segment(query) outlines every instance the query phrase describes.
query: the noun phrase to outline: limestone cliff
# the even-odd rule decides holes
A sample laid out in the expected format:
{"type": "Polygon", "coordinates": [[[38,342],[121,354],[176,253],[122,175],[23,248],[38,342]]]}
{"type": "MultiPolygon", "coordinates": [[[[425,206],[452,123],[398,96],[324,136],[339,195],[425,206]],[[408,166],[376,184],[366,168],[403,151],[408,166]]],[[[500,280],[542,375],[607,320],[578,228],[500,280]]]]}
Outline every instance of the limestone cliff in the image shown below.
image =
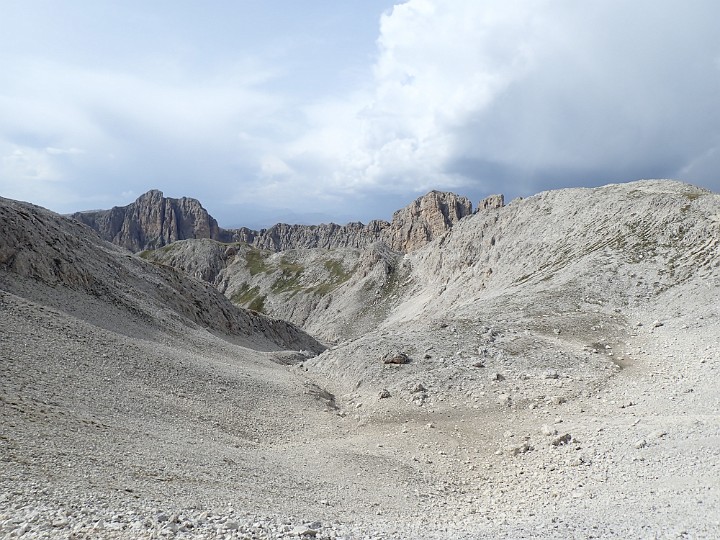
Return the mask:
{"type": "Polygon", "coordinates": [[[457,222],[465,216],[472,214],[472,203],[466,198],[450,193],[431,191],[404,208],[395,212],[390,226],[385,232],[385,241],[394,250],[404,252],[414,251],[447,232],[457,222]]]}
{"type": "Polygon", "coordinates": [[[158,248],[178,240],[206,238],[222,240],[221,231],[215,219],[211,217],[197,200],[190,198],[177,199],[164,197],[161,191],[151,190],[140,197],[133,203],[123,207],[115,207],[109,210],[74,213],[72,217],[94,229],[102,238],[135,252],[150,249],[158,248]]]}
{"type": "Polygon", "coordinates": [[[283,251],[288,249],[309,248],[362,248],[383,238],[382,233],[391,225],[384,221],[373,220],[367,225],[357,222],[341,225],[332,223],[317,225],[292,225],[281,223],[260,231],[255,231],[245,228],[226,231],[232,242],[244,242],[259,248],[274,251],[283,251]]]}
{"type": "Polygon", "coordinates": [[[379,241],[383,241],[395,251],[408,252],[419,248],[448,231],[457,221],[472,213],[472,203],[466,198],[451,193],[431,191],[395,213],[391,222],[376,220],[370,221],[367,225],[357,222],[341,225],[334,224],[302,225],[277,224],[270,228],[256,231],[245,228],[228,231],[229,241],[244,242],[259,248],[274,251],[284,251],[290,249],[329,248],[362,248],[379,241]]]}
{"type": "Polygon", "coordinates": [[[293,225],[281,223],[260,231],[244,228],[223,230],[197,200],[189,198],[174,199],[164,197],[161,191],[151,190],[126,207],[115,207],[110,210],[75,213],[72,217],[96,230],[102,238],[135,252],[162,247],[178,240],[195,239],[210,239],[225,242],[243,242],[255,247],[276,252],[291,249],[330,248],[363,248],[379,241],[386,243],[391,249],[401,252],[413,251],[444,234],[463,217],[472,214],[472,204],[468,199],[451,193],[432,191],[416,200],[393,215],[392,221],[372,220],[366,225],[357,221],[347,224],[293,225]]]}

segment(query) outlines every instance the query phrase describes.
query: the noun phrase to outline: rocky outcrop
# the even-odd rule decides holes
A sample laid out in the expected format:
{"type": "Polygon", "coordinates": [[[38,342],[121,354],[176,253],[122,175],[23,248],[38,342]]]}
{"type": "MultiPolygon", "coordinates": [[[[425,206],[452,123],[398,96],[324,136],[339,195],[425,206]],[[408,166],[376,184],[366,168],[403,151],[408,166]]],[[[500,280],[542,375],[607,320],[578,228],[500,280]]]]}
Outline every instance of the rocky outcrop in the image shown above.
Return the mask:
{"type": "Polygon", "coordinates": [[[498,209],[504,207],[504,194],[495,194],[487,197],[478,203],[477,211],[490,210],[498,209]]]}
{"type": "Polygon", "coordinates": [[[383,232],[390,226],[389,222],[374,220],[366,225],[359,222],[355,222],[344,225],[338,225],[333,223],[317,225],[292,225],[281,223],[260,231],[255,231],[245,228],[225,232],[231,242],[244,242],[259,248],[274,251],[283,251],[289,249],[327,248],[361,248],[383,239],[383,232]]]}
{"type": "Polygon", "coordinates": [[[140,197],[133,203],[123,207],[115,207],[110,210],[74,213],[71,217],[91,227],[104,239],[135,252],[162,247],[178,240],[200,238],[222,240],[222,234],[215,219],[211,217],[197,200],[190,198],[173,199],[164,197],[161,191],[151,190],[140,197]]]}
{"type": "Polygon", "coordinates": [[[451,193],[432,191],[404,208],[395,212],[390,227],[385,233],[385,239],[389,246],[396,251],[407,252],[415,250],[447,232],[453,225],[465,216],[472,214],[472,203],[466,198],[451,193]]]}
{"type": "Polygon", "coordinates": [[[245,228],[226,231],[226,241],[245,242],[256,247],[273,251],[282,251],[290,249],[329,248],[363,248],[382,240],[395,251],[408,252],[419,248],[448,231],[457,221],[472,213],[472,204],[467,198],[446,192],[432,191],[395,213],[391,222],[376,220],[370,221],[367,225],[357,222],[346,224],[298,225],[278,224],[268,229],[256,231],[245,228]]]}
{"type": "Polygon", "coordinates": [[[258,248],[276,252],[294,249],[327,248],[363,248],[381,240],[395,251],[408,252],[419,248],[448,231],[459,220],[472,213],[472,204],[467,198],[446,192],[432,191],[395,213],[391,222],[376,219],[366,224],[355,222],[346,224],[294,225],[281,223],[258,231],[247,228],[222,229],[197,200],[189,198],[176,199],[165,198],[159,190],[151,190],[126,207],[115,207],[110,210],[75,213],[72,217],[94,229],[102,238],[135,252],[162,247],[178,240],[193,239],[210,239],[225,242],[243,242],[258,248]]]}

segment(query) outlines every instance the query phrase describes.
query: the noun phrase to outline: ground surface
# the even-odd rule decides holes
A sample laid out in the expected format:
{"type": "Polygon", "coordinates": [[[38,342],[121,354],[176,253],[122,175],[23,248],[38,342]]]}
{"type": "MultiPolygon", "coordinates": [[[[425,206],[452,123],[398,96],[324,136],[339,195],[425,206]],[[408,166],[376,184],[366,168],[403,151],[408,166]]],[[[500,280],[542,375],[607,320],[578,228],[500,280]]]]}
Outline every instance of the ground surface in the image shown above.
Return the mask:
{"type": "MultiPolygon", "coordinates": [[[[720,207],[714,194],[688,198],[682,186],[673,185],[664,196],[633,205],[651,226],[669,216],[652,241],[609,244],[548,229],[546,241],[556,234],[572,264],[563,264],[513,229],[497,235],[493,246],[516,239],[497,259],[482,247],[494,234],[466,219],[442,243],[408,256],[404,286],[379,305],[382,315],[373,329],[342,341],[312,359],[284,349],[277,334],[228,335],[190,319],[180,300],[167,313],[153,296],[111,308],[103,295],[4,269],[0,299],[0,536],[30,538],[289,538],[293,537],[350,538],[716,538],[720,536],[720,276],[717,249],[720,207]],[[695,204],[687,224],[665,195],[695,204]],[[407,352],[409,364],[383,364],[386,353],[407,352]],[[678,225],[685,228],[686,244],[674,245],[678,225]],[[150,324],[141,315],[154,309],[158,317],[150,324]],[[582,257],[579,250],[595,242],[601,244],[582,257]],[[489,278],[485,254],[494,270],[489,278]]],[[[550,194],[527,203],[542,214],[569,202],[550,194]]],[[[211,320],[218,307],[211,303],[199,311],[211,320]]],[[[194,298],[197,285],[182,285],[185,296],[194,298]]],[[[657,184],[635,187],[655,194],[657,184]]]]}

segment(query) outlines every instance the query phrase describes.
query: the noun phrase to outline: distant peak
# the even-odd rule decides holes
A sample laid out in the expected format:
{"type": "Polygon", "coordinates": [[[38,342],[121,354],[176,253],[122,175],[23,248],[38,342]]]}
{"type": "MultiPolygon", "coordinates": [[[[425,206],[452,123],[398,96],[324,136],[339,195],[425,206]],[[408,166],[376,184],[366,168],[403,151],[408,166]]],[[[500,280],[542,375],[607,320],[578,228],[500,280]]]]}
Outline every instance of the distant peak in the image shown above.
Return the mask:
{"type": "Polygon", "coordinates": [[[157,189],[151,189],[139,197],[138,197],[137,201],[139,201],[147,199],[160,199],[164,198],[164,196],[163,192],[157,189]]]}

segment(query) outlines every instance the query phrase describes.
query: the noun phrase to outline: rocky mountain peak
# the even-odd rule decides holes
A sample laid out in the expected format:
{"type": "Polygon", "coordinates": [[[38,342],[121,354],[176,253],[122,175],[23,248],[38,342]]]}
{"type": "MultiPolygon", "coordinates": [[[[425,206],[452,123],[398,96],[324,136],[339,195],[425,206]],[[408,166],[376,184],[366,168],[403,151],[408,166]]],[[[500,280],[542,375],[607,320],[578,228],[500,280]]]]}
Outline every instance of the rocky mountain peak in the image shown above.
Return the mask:
{"type": "Polygon", "coordinates": [[[155,189],[151,189],[145,193],[140,196],[135,202],[145,201],[158,200],[164,199],[164,195],[162,191],[155,189]]]}
{"type": "Polygon", "coordinates": [[[394,250],[406,252],[415,250],[447,232],[454,224],[464,217],[472,214],[472,204],[469,199],[449,192],[431,191],[425,195],[418,198],[406,207],[395,212],[389,228],[386,232],[388,245],[394,250]]]}
{"type": "Polygon", "coordinates": [[[140,196],[135,202],[123,207],[115,207],[110,210],[76,213],[72,217],[96,230],[102,238],[135,252],[164,246],[178,240],[207,238],[221,240],[221,232],[217,223],[196,199],[184,197],[180,199],[166,198],[161,191],[153,189],[140,196]]]}
{"type": "Polygon", "coordinates": [[[493,194],[480,201],[477,208],[477,211],[486,210],[491,210],[498,209],[504,207],[504,194],[493,194]]]}

